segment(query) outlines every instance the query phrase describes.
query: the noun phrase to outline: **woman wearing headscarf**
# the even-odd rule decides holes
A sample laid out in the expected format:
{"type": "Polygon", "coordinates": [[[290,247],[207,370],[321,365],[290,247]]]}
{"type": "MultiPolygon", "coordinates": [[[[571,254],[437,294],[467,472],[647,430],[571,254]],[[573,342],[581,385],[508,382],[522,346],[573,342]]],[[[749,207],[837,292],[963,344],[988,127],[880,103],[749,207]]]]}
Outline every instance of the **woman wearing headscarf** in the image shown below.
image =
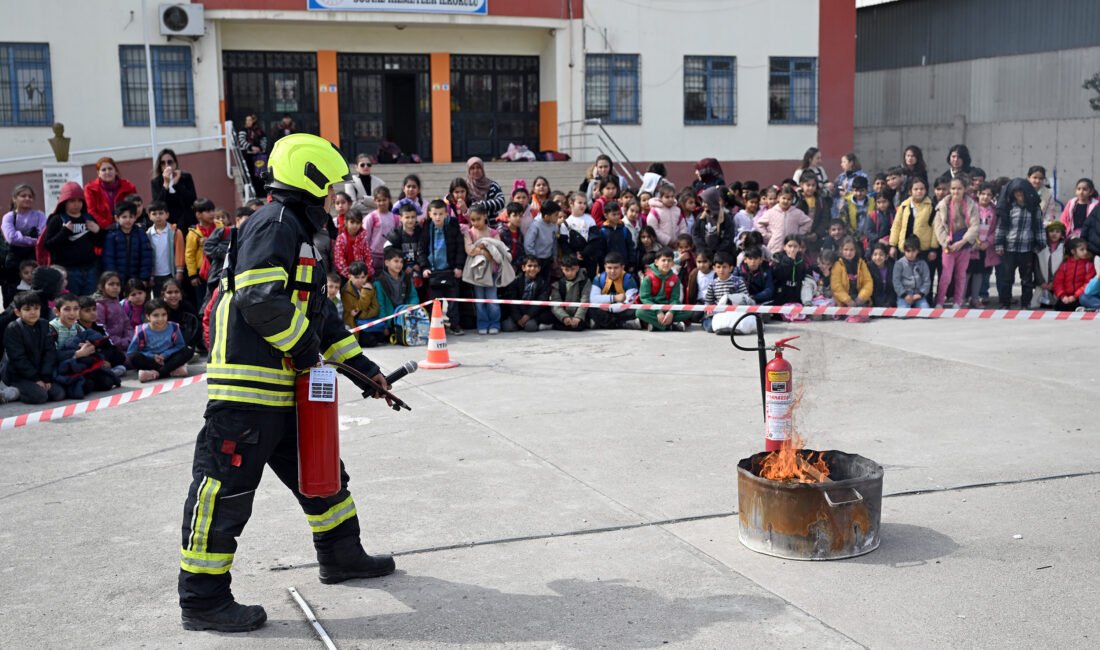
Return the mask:
{"type": "Polygon", "coordinates": [[[113,212],[115,204],[131,194],[136,194],[137,190],[133,183],[119,175],[117,165],[111,157],[103,157],[96,162],[97,178],[86,185],[84,189],[84,197],[88,212],[94,217],[100,228],[105,229],[109,228],[114,222],[113,212]]]}
{"type": "Polygon", "coordinates": [[[471,205],[476,202],[485,202],[488,214],[494,215],[500,212],[505,208],[507,200],[498,183],[490,179],[486,176],[482,159],[478,157],[471,157],[467,162],[467,174],[466,181],[469,192],[469,204],[471,205]]]}
{"type": "Polygon", "coordinates": [[[725,182],[722,169],[718,161],[714,158],[703,158],[695,166],[695,171],[696,179],[693,183],[693,188],[697,194],[708,188],[714,187],[725,186],[725,182]]]}

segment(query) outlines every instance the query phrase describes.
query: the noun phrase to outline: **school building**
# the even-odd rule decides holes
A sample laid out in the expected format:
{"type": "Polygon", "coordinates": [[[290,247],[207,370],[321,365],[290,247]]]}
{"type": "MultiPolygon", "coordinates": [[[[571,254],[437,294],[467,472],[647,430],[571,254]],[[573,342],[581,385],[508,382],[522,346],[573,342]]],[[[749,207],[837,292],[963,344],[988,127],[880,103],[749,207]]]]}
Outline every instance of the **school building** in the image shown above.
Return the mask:
{"type": "MultiPolygon", "coordinates": [[[[601,151],[643,167],[650,161],[667,161],[675,179],[702,157],[718,157],[731,179],[751,171],[768,179],[790,175],[806,147],[819,146],[829,161],[852,149],[856,12],[854,0],[297,0],[206,0],[200,5],[151,2],[143,24],[141,0],[65,4],[64,29],[59,29],[55,3],[0,0],[1,12],[21,19],[0,24],[0,174],[35,171],[23,158],[49,154],[50,124],[62,121],[76,151],[136,146],[150,141],[143,27],[150,33],[158,142],[192,140],[173,144],[189,172],[205,165],[224,181],[224,152],[217,137],[226,118],[241,126],[245,114],[256,113],[267,130],[288,113],[301,131],[316,133],[336,143],[349,158],[360,152],[374,155],[383,139],[429,162],[464,161],[468,156],[497,157],[513,142],[534,151],[557,150],[588,161],[601,151]],[[164,35],[189,21],[190,35],[164,35]],[[172,4],[182,5],[170,15],[161,15],[172,4]]],[[[148,161],[149,149],[133,148],[111,152],[119,161],[148,161]]],[[[73,157],[84,164],[99,157],[91,153],[73,157]]]]}

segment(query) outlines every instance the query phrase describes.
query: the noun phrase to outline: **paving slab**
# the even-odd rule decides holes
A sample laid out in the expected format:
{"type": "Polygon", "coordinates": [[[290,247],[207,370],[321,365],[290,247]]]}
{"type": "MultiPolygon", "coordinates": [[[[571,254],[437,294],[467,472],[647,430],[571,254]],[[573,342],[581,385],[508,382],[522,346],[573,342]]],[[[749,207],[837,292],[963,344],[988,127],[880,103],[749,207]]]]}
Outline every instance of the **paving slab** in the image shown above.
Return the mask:
{"type": "MultiPolygon", "coordinates": [[[[1096,573],[1097,556],[1086,544],[1097,528],[1098,479],[1077,479],[886,499],[882,548],[863,559],[826,563],[785,562],[750,552],[736,542],[736,500],[736,461],[761,449],[762,430],[756,357],[733,349],[728,340],[696,330],[685,333],[606,332],[470,335],[449,341],[458,369],[416,372],[396,386],[415,410],[396,414],[341,383],[341,444],[369,551],[405,551],[534,535],[538,539],[401,555],[392,578],[322,587],[312,567],[273,572],[271,567],[313,561],[309,532],[290,492],[271,475],[265,477],[234,562],[234,590],[243,602],[263,602],[272,622],[249,636],[182,632],[175,592],[180,523],[195,436],[201,426],[206,392],[200,384],[105,411],[3,432],[0,442],[7,471],[0,476],[0,609],[0,636],[9,647],[304,647],[317,641],[285,589],[298,587],[341,647],[659,647],[1012,646],[1051,640],[1062,648],[1094,646],[1096,590],[1084,578],[1096,573]],[[565,537],[549,535],[702,515],[713,519],[565,537]]],[[[769,326],[768,338],[798,334],[801,351],[789,355],[804,391],[796,424],[812,446],[860,453],[886,466],[885,492],[1100,469],[1095,417],[1080,405],[1097,392],[1090,369],[1100,360],[1096,323],[913,321],[826,322],[769,326]]],[[[388,370],[423,354],[423,347],[368,350],[388,370]]],[[[16,403],[0,406],[0,417],[37,409],[16,403]]]]}

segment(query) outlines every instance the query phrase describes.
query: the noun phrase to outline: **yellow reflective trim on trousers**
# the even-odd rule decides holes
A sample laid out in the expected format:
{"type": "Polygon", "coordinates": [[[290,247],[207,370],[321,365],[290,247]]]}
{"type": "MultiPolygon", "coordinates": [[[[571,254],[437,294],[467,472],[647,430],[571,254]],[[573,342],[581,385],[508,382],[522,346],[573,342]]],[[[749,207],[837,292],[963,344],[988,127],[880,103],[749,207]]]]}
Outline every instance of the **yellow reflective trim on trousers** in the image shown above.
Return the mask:
{"type": "Polygon", "coordinates": [[[195,541],[195,534],[198,526],[201,506],[202,506],[207,486],[210,480],[208,477],[204,477],[196,491],[196,501],[192,508],[191,522],[189,527],[190,531],[187,542],[187,548],[193,548],[195,541]]]}
{"type": "Polygon", "coordinates": [[[240,364],[232,364],[210,363],[207,370],[207,378],[212,379],[237,380],[274,384],[282,386],[293,386],[295,381],[295,371],[240,364]]]}
{"type": "Polygon", "coordinates": [[[201,552],[206,551],[208,533],[212,520],[216,497],[221,485],[220,481],[205,476],[198,490],[192,518],[192,531],[189,541],[189,548],[194,551],[201,552]]]}
{"type": "Polygon", "coordinates": [[[269,282],[278,282],[285,288],[288,279],[288,275],[286,271],[279,267],[266,267],[268,268],[252,269],[236,274],[234,280],[235,288],[240,289],[246,287],[269,282]]]}
{"type": "Polygon", "coordinates": [[[208,388],[208,399],[216,400],[256,404],[268,406],[285,407],[294,407],[295,399],[294,390],[282,391],[267,390],[263,389],[216,384],[210,384],[208,388]]]}
{"type": "Polygon", "coordinates": [[[307,519],[311,528],[312,532],[317,533],[324,532],[332,529],[356,515],[356,509],[352,498],[350,495],[348,498],[319,515],[307,515],[307,519]]]}
{"type": "Polygon", "coordinates": [[[234,557],[233,553],[203,553],[181,549],[181,561],[180,566],[182,570],[192,573],[201,573],[217,575],[227,573],[231,569],[234,557]]]}
{"type": "Polygon", "coordinates": [[[361,349],[354,335],[350,335],[328,347],[323,354],[325,358],[331,361],[342,362],[353,357],[357,354],[361,353],[361,349]]]}
{"type": "Polygon", "coordinates": [[[296,307],[293,314],[290,326],[286,329],[276,334],[269,337],[264,337],[271,345],[281,351],[286,352],[293,348],[307,330],[309,325],[309,321],[301,310],[296,307]]]}

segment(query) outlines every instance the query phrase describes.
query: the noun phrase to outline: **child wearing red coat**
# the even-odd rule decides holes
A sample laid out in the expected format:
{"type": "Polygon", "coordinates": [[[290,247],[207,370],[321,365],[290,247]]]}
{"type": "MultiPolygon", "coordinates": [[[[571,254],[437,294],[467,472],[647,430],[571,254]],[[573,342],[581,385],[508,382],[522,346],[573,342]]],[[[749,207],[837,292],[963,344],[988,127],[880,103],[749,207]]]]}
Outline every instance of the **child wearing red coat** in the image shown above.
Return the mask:
{"type": "Polygon", "coordinates": [[[368,267],[368,277],[373,277],[374,272],[370,242],[370,237],[363,228],[363,209],[359,206],[353,206],[346,215],[343,228],[335,241],[333,252],[334,265],[338,274],[344,279],[348,278],[348,268],[353,261],[363,261],[368,267]]]}
{"type": "Polygon", "coordinates": [[[1056,301],[1055,308],[1061,311],[1073,311],[1079,306],[1079,302],[1088,282],[1097,274],[1085,241],[1079,238],[1072,238],[1067,243],[1065,248],[1073,256],[1067,257],[1055,275],[1053,285],[1056,301]]]}

